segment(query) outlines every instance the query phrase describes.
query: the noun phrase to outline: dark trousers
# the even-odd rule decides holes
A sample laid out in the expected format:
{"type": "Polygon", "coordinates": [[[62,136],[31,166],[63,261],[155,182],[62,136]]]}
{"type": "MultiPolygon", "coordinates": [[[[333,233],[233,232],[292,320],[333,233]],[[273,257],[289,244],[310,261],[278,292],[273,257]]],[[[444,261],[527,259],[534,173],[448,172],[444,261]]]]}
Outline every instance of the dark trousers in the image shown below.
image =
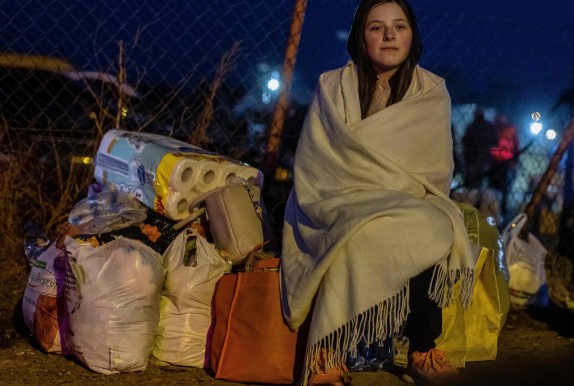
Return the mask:
{"type": "Polygon", "coordinates": [[[404,335],[409,338],[409,351],[415,351],[426,352],[435,347],[435,339],[439,337],[442,331],[442,310],[433,300],[429,299],[428,291],[434,269],[433,266],[410,280],[409,302],[410,312],[405,326],[404,335]]]}

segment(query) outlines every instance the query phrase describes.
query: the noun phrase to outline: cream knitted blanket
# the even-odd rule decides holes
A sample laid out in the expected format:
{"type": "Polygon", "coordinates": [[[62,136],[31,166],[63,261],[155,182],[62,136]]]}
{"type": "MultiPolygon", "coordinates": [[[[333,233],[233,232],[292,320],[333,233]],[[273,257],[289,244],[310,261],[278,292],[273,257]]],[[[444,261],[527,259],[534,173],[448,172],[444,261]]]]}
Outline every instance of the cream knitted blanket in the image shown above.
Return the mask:
{"type": "Polygon", "coordinates": [[[408,313],[408,280],[430,267],[437,266],[429,293],[442,307],[450,302],[454,281],[462,280],[462,303],[468,304],[472,292],[474,263],[460,209],[448,196],[453,168],[450,122],[450,99],[443,79],[417,66],[413,80],[403,100],[361,121],[355,65],[350,61],[345,67],[325,73],[321,76],[300,137],[295,162],[295,184],[286,207],[280,280],[284,314],[291,328],[296,329],[304,322],[315,300],[308,342],[306,372],[315,370],[318,349],[328,347],[331,353],[327,367],[344,362],[348,353],[355,355],[358,342],[382,341],[402,328],[408,313]]]}

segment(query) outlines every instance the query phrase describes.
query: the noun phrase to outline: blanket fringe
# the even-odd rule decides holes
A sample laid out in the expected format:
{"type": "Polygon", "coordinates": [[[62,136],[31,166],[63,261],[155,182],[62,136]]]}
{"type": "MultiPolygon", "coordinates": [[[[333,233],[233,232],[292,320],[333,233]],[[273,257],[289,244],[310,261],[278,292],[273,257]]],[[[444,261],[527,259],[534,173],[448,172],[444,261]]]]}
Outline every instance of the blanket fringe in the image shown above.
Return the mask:
{"type": "Polygon", "coordinates": [[[474,268],[465,268],[453,270],[447,270],[443,264],[437,264],[434,269],[433,274],[428,292],[429,297],[433,300],[442,308],[446,307],[454,301],[454,286],[456,282],[460,281],[461,285],[460,296],[460,300],[462,307],[466,309],[471,304],[474,285],[474,268]]]}
{"type": "Polygon", "coordinates": [[[382,342],[392,335],[400,333],[410,310],[408,305],[409,283],[396,295],[377,304],[362,313],[357,315],[340,328],[318,341],[308,349],[302,376],[299,385],[307,386],[311,374],[321,372],[328,372],[334,367],[341,367],[346,361],[348,355],[357,356],[357,348],[360,341],[368,345],[376,341],[382,342]],[[320,352],[326,349],[326,353],[320,352]]]}

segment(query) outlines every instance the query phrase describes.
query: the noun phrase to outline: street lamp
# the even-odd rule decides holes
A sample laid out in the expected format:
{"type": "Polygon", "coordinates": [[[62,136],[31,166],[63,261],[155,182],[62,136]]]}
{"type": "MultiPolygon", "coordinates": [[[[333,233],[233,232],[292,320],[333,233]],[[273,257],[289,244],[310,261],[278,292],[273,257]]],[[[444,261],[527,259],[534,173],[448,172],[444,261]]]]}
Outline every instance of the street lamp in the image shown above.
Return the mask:
{"type": "Polygon", "coordinates": [[[535,135],[539,134],[543,127],[541,123],[538,121],[534,121],[536,122],[531,123],[530,128],[531,133],[532,133],[535,135]]]}
{"type": "Polygon", "coordinates": [[[279,80],[273,78],[269,80],[267,84],[267,88],[271,91],[275,91],[278,90],[280,84],[279,80]]]}
{"type": "Polygon", "coordinates": [[[555,130],[553,129],[548,129],[545,135],[548,140],[555,140],[557,136],[557,134],[555,130]]]}
{"type": "Polygon", "coordinates": [[[265,104],[269,104],[272,100],[272,93],[277,91],[280,88],[281,84],[279,79],[279,75],[278,71],[273,71],[271,72],[271,76],[269,80],[267,81],[266,88],[262,94],[262,102],[265,104]]]}

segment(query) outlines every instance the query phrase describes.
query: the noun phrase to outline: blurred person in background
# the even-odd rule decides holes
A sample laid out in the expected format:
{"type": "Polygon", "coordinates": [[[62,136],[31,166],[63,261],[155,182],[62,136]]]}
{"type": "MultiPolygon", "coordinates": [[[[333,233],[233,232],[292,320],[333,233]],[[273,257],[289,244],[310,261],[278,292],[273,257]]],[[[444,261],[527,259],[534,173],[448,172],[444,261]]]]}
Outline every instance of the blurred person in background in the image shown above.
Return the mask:
{"type": "Polygon", "coordinates": [[[448,197],[454,168],[450,98],[443,79],[419,66],[422,44],[414,12],[406,0],[363,0],[356,11],[347,45],[351,60],[344,67],[321,74],[299,140],[294,161],[294,186],[286,205],[280,274],[283,312],[290,327],[295,330],[311,317],[302,384],[345,384],[347,372],[346,360],[359,344],[388,344],[390,337],[403,335],[409,338],[408,363],[403,379],[437,382],[455,377],[457,372],[443,353],[436,349],[434,341],[442,332],[442,308],[450,302],[454,283],[461,282],[461,302],[467,305],[472,293],[475,259],[471,251],[461,209],[448,197]]]}
{"type": "Polygon", "coordinates": [[[470,191],[474,189],[480,190],[486,177],[491,165],[491,155],[490,151],[492,147],[496,146],[498,142],[497,129],[492,123],[485,119],[484,110],[480,107],[476,107],[473,120],[467,127],[464,135],[462,139],[463,149],[464,175],[464,185],[470,191]]]}
{"type": "Polygon", "coordinates": [[[461,201],[469,203],[480,210],[480,212],[486,215],[493,216],[498,222],[500,215],[500,207],[499,200],[495,191],[488,186],[488,174],[491,170],[491,148],[497,145],[498,138],[495,126],[485,118],[485,113],[483,107],[477,106],[474,112],[474,117],[471,123],[467,127],[462,139],[463,171],[463,193],[457,199],[461,201]]]}
{"type": "Polygon", "coordinates": [[[504,220],[508,215],[507,210],[508,194],[515,175],[518,158],[519,148],[519,141],[517,129],[509,120],[507,116],[503,114],[497,114],[495,118],[495,124],[497,135],[497,144],[490,149],[491,161],[491,166],[489,174],[489,180],[490,186],[500,192],[501,196],[501,214],[504,220]]]}

